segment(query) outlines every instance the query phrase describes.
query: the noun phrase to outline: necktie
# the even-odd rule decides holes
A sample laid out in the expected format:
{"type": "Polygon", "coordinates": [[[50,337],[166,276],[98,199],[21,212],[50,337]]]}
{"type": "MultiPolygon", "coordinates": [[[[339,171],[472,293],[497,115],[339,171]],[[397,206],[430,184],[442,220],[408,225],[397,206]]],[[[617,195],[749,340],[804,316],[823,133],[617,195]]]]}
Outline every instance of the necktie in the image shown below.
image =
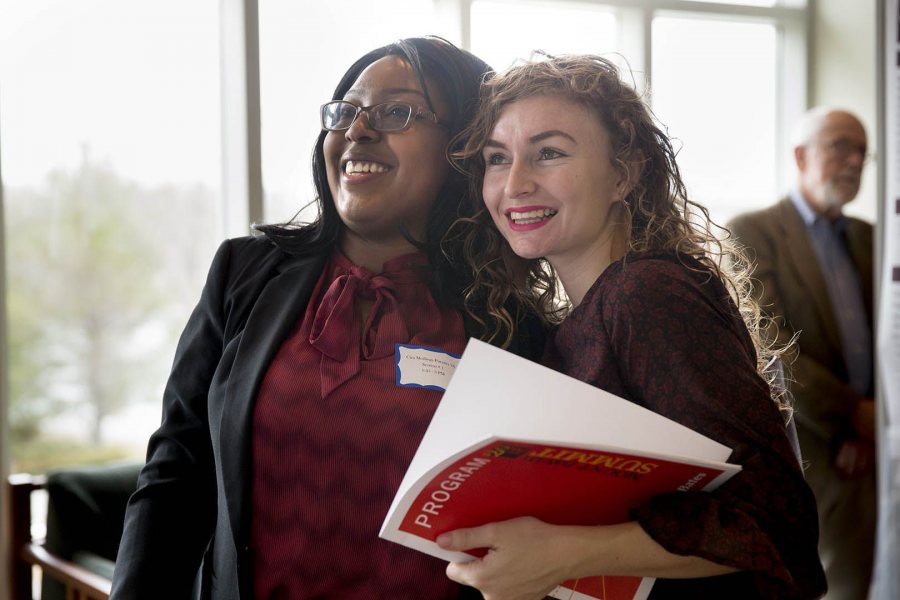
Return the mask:
{"type": "Polygon", "coordinates": [[[849,382],[853,389],[862,395],[870,393],[872,377],[871,332],[868,322],[858,274],[847,252],[843,237],[828,220],[821,217],[813,224],[820,242],[819,246],[823,270],[835,317],[840,333],[849,382]]]}

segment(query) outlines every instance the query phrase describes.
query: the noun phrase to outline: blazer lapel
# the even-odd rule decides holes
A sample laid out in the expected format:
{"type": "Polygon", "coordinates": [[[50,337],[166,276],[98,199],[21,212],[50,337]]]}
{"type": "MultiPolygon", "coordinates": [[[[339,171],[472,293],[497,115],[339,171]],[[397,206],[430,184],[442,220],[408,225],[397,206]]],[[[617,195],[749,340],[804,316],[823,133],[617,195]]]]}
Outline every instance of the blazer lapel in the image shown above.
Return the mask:
{"type": "Polygon", "coordinates": [[[222,458],[222,475],[231,526],[237,548],[242,549],[248,536],[249,496],[252,482],[251,445],[253,410],[259,387],[272,359],[291,329],[302,315],[324,264],[324,258],[291,257],[278,267],[278,274],[267,283],[250,312],[233,364],[232,370],[228,380],[223,408],[219,451],[222,458]]]}
{"type": "Polygon", "coordinates": [[[818,314],[830,343],[835,347],[840,347],[840,337],[826,283],[804,222],[790,200],[785,198],[779,204],[779,224],[782,230],[794,271],[798,274],[798,283],[804,289],[800,291],[811,306],[818,314]]]}
{"type": "Polygon", "coordinates": [[[874,293],[874,269],[873,258],[874,252],[872,230],[868,224],[851,219],[846,232],[846,242],[849,255],[859,275],[864,302],[870,327],[873,327],[874,293]]]}

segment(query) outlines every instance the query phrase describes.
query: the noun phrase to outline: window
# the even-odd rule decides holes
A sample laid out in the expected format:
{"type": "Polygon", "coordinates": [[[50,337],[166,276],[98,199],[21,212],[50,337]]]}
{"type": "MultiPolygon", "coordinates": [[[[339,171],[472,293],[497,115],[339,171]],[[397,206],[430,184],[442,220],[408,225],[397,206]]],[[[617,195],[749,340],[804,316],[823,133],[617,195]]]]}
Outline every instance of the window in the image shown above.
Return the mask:
{"type": "Polygon", "coordinates": [[[657,116],[667,126],[669,134],[681,148],[678,158],[691,197],[715,211],[716,220],[723,224],[729,218],[752,207],[771,204],[777,196],[776,126],[777,120],[776,29],[769,23],[724,21],[692,17],[660,17],[653,19],[652,40],[652,105],[657,116]]]}
{"type": "Polygon", "coordinates": [[[471,50],[496,69],[501,70],[509,66],[517,59],[527,59],[533,50],[540,50],[552,54],[598,53],[603,54],[621,51],[617,32],[618,22],[616,15],[607,8],[585,5],[558,3],[515,3],[499,1],[479,0],[472,3],[471,14],[471,50]]]}
{"type": "Polygon", "coordinates": [[[791,123],[806,108],[805,3],[801,1],[749,0],[699,3],[691,0],[649,0],[639,3],[622,0],[570,2],[535,1],[473,0],[469,14],[472,50],[502,69],[512,58],[527,57],[531,48],[545,48],[551,52],[588,52],[612,58],[629,71],[637,89],[647,93],[651,106],[680,150],[678,159],[690,196],[709,208],[714,220],[722,224],[738,212],[768,205],[787,189],[788,159],[785,123],[791,123]]]}
{"type": "MultiPolygon", "coordinates": [[[[319,105],[329,100],[341,76],[354,61],[367,52],[401,38],[443,33],[438,29],[431,3],[418,0],[396,0],[382,4],[366,0],[344,0],[337,12],[332,4],[289,0],[267,0],[259,4],[260,51],[260,97],[262,129],[262,167],[264,190],[264,219],[268,222],[285,222],[314,199],[310,162],[314,143],[320,130],[319,105]]],[[[302,214],[301,219],[309,220],[315,217],[314,209],[302,214]]]]}
{"type": "Polygon", "coordinates": [[[4,182],[11,394],[10,418],[13,470],[37,472],[59,464],[144,456],[148,434],[158,426],[161,395],[179,332],[197,298],[218,239],[219,113],[218,3],[214,0],[187,3],[177,0],[68,2],[64,0],[0,1],[0,124],[4,182]]]}

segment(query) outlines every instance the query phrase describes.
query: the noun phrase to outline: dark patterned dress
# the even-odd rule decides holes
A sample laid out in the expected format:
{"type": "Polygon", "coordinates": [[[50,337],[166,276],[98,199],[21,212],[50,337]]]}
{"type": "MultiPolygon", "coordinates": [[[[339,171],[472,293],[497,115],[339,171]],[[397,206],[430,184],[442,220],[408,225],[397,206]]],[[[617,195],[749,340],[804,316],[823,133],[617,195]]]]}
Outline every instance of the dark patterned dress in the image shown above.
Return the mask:
{"type": "Polygon", "coordinates": [[[550,339],[544,361],[549,366],[657,412],[733,448],[729,462],[742,465],[744,470],[715,491],[664,494],[633,511],[632,516],[656,542],[672,553],[697,556],[742,570],[738,573],[708,578],[657,580],[650,598],[816,598],[825,592],[825,578],[816,552],[818,535],[816,505],[787,438],[783,416],[770,398],[767,384],[757,375],[755,349],[739,312],[719,279],[695,259],[668,253],[632,253],[608,267],[550,339]]]}

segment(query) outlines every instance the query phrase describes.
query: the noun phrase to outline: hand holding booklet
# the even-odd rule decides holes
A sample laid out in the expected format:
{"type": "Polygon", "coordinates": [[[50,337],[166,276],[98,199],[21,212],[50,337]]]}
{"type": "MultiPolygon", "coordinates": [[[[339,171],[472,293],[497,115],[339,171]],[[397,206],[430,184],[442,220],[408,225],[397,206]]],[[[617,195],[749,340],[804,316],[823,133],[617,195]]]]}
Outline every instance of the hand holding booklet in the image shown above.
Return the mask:
{"type": "MultiPolygon", "coordinates": [[[[443,532],[525,516],[560,525],[604,525],[629,521],[629,511],[660,493],[713,490],[741,469],[725,462],[732,450],[686,427],[624,399],[480,341],[471,339],[399,488],[381,529],[380,537],[449,561],[466,561],[485,554],[483,550],[470,553],[444,551],[433,541],[443,532]]],[[[652,578],[601,576],[562,583],[551,595],[557,599],[629,600],[646,598],[653,584],[652,578]]]]}

